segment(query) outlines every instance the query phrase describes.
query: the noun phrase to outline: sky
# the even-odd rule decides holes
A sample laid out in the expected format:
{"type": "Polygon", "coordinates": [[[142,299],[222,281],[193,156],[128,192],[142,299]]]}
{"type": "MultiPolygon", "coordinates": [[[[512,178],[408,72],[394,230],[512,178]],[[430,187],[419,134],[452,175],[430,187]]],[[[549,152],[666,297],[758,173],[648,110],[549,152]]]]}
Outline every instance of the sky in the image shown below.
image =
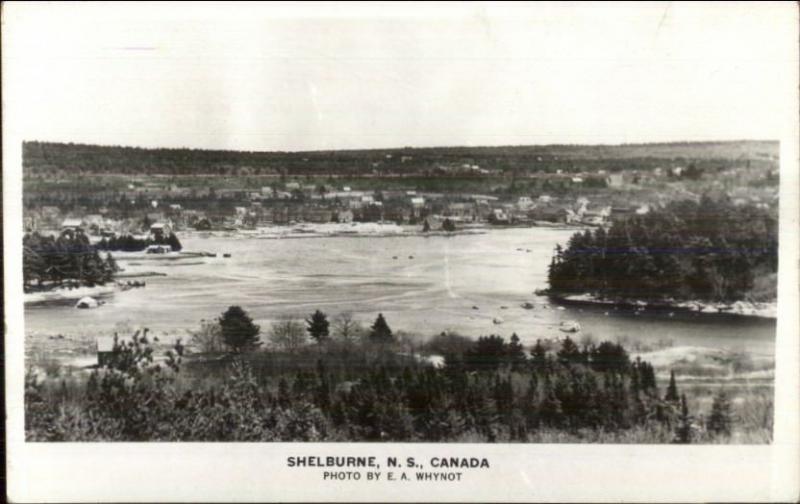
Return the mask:
{"type": "Polygon", "coordinates": [[[793,3],[773,4],[655,2],[644,4],[413,4],[373,3],[365,6],[349,4],[266,5],[102,4],[5,4],[3,24],[3,101],[6,132],[27,139],[118,145],[254,150],[304,150],[456,145],[509,145],[567,143],[627,143],[686,140],[776,139],[785,126],[787,86],[796,81],[797,10],[793,3]]]}

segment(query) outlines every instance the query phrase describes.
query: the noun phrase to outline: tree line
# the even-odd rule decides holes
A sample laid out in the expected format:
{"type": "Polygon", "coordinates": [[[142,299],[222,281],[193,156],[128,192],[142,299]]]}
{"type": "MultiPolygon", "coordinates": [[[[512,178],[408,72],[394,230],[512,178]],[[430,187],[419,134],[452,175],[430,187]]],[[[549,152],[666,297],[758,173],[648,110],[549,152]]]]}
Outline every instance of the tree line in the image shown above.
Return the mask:
{"type": "Polygon", "coordinates": [[[96,244],[96,248],[100,250],[133,252],[142,251],[151,245],[162,245],[169,246],[173,252],[182,250],[182,244],[174,232],[167,233],[169,234],[145,238],[138,238],[130,234],[124,235],[117,235],[109,237],[104,237],[96,244]]]}
{"type": "Polygon", "coordinates": [[[67,284],[78,286],[94,286],[112,281],[119,268],[111,254],[107,253],[104,258],[100,255],[97,248],[90,244],[88,237],[80,231],[67,231],[56,237],[35,233],[25,234],[23,238],[23,278],[25,291],[29,291],[38,288],[48,288],[67,284]]]}
{"type": "Polygon", "coordinates": [[[662,165],[665,159],[684,162],[688,159],[709,167],[726,166],[744,156],[754,157],[754,153],[777,153],[777,142],[740,142],[690,143],[589,146],[573,145],[474,147],[447,147],[299,152],[267,152],[125,147],[30,141],[23,143],[23,167],[29,174],[72,173],[100,174],[107,173],[139,175],[146,174],[190,175],[197,174],[252,176],[309,175],[332,174],[357,176],[361,175],[416,174],[432,176],[443,176],[436,167],[443,166],[457,167],[465,163],[504,170],[538,171],[547,173],[607,170],[651,169],[662,165]]]}
{"type": "Polygon", "coordinates": [[[574,234],[565,248],[557,247],[549,269],[548,278],[551,292],[555,294],[588,293],[601,298],[616,300],[624,299],[645,300],[672,299],[676,300],[735,301],[749,298],[757,278],[777,273],[778,257],[777,221],[769,212],[751,205],[735,205],[725,198],[715,200],[704,196],[699,202],[687,201],[674,202],[661,209],[644,214],[615,220],[609,229],[599,228],[574,234]]]}

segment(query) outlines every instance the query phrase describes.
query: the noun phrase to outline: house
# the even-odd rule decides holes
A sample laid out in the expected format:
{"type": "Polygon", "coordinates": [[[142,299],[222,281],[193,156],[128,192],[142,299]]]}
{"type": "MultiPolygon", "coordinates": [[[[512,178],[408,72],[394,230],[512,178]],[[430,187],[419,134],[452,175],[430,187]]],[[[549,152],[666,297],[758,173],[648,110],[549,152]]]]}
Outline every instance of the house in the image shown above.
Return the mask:
{"type": "Polygon", "coordinates": [[[472,218],[471,205],[464,203],[452,203],[448,205],[446,210],[445,215],[451,218],[456,221],[463,221],[472,218]]]}
{"type": "Polygon", "coordinates": [[[422,208],[425,204],[425,200],[423,197],[419,196],[415,196],[410,199],[410,202],[413,208],[417,209],[422,208]]]}
{"type": "Polygon", "coordinates": [[[165,237],[171,234],[171,229],[169,225],[162,222],[153,223],[150,227],[150,233],[152,238],[156,239],[165,237]]]}
{"type": "Polygon", "coordinates": [[[145,252],[148,254],[165,254],[173,251],[171,245],[151,245],[146,248],[145,252]]]}
{"type": "Polygon", "coordinates": [[[300,183],[296,182],[289,182],[285,184],[285,189],[288,191],[299,190],[301,186],[300,187],[300,183]]]}
{"type": "Polygon", "coordinates": [[[581,220],[584,224],[599,226],[605,224],[606,216],[604,212],[596,210],[588,210],[583,212],[581,220]]]}
{"type": "Polygon", "coordinates": [[[533,204],[533,200],[530,197],[526,196],[522,196],[518,198],[517,204],[517,208],[518,208],[522,210],[530,208],[533,204]]]}
{"type": "Polygon", "coordinates": [[[164,221],[165,217],[164,213],[162,212],[150,212],[152,213],[147,213],[146,218],[147,216],[148,221],[152,223],[155,222],[159,222],[164,221]]]}
{"type": "Polygon", "coordinates": [[[332,219],[332,211],[328,209],[322,208],[306,208],[303,212],[303,219],[308,222],[317,223],[329,223],[332,219]]]}
{"type": "Polygon", "coordinates": [[[64,220],[61,226],[61,232],[70,231],[78,231],[83,229],[83,221],[80,219],[71,218],[64,220]]]}
{"type": "Polygon", "coordinates": [[[100,227],[104,225],[104,219],[102,215],[98,214],[89,214],[84,217],[83,222],[88,226],[93,226],[100,227]]]}
{"type": "Polygon", "coordinates": [[[623,186],[624,182],[622,173],[613,173],[606,176],[607,186],[614,188],[618,188],[623,186]]]}
{"type": "Polygon", "coordinates": [[[481,203],[487,203],[493,201],[498,201],[499,198],[494,196],[485,195],[479,194],[473,194],[469,196],[469,197],[476,202],[480,204],[481,203]]]}
{"type": "Polygon", "coordinates": [[[510,222],[510,218],[508,214],[504,210],[499,208],[494,208],[490,217],[490,220],[494,223],[502,224],[510,222]]]}
{"type": "Polygon", "coordinates": [[[336,213],[336,218],[339,223],[351,223],[353,220],[353,212],[350,210],[343,210],[336,213]]]}
{"type": "Polygon", "coordinates": [[[535,221],[542,221],[554,223],[563,223],[567,221],[571,213],[574,214],[574,212],[567,211],[566,209],[557,207],[552,205],[539,205],[528,212],[529,218],[535,221]]]}

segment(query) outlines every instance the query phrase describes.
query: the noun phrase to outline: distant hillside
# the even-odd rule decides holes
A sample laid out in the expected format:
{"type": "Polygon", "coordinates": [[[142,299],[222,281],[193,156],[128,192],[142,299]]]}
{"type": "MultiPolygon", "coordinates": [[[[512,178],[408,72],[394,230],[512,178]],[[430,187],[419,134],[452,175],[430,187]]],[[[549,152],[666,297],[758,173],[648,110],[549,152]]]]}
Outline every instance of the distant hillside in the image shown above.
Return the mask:
{"type": "Polygon", "coordinates": [[[105,146],[30,141],[23,144],[23,166],[28,175],[59,173],[90,173],[190,175],[194,174],[301,175],[358,175],[423,174],[439,166],[455,166],[467,163],[491,170],[555,172],[560,169],[567,172],[591,169],[604,169],[615,171],[638,168],[650,168],[671,161],[676,163],[694,161],[706,164],[729,164],[733,161],[752,161],[770,163],[778,156],[779,144],[775,141],[689,142],[589,146],[585,145],[512,146],[494,147],[449,147],[297,152],[259,152],[105,146]]]}

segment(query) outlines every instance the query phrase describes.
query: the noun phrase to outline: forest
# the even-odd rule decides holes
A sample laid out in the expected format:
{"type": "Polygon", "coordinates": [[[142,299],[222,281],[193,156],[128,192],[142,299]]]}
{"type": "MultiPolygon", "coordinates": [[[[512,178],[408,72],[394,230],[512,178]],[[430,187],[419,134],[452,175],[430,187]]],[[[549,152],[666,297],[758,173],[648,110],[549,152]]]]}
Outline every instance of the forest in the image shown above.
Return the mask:
{"type": "Polygon", "coordinates": [[[602,228],[575,233],[565,248],[557,247],[549,269],[549,292],[554,295],[587,294],[606,300],[694,300],[718,302],[748,301],[773,301],[776,297],[776,277],[778,265],[778,228],[776,218],[767,211],[751,205],[735,205],[726,199],[703,198],[699,201],[678,201],[648,213],[615,220],[608,230],[602,228]]]}
{"type": "MultiPolygon", "coordinates": [[[[692,159],[700,169],[711,171],[730,165],[731,160],[749,160],[755,169],[758,165],[770,166],[778,152],[778,142],[768,141],[698,142],[614,145],[565,145],[478,147],[447,147],[297,152],[261,152],[168,148],[145,148],[31,141],[23,143],[23,167],[27,175],[81,174],[174,175],[235,175],[239,176],[280,175],[300,176],[321,175],[357,176],[412,175],[444,176],[436,170],[437,166],[455,167],[465,163],[476,164],[485,169],[524,173],[530,171],[545,173],[609,170],[650,169],[660,166],[667,160],[684,163],[692,159]]],[[[472,178],[486,178],[477,174],[472,178]]]]}
{"type": "Polygon", "coordinates": [[[146,329],[123,337],[115,335],[112,357],[85,378],[42,381],[33,373],[26,374],[25,419],[28,441],[396,441],[441,442],[628,442],[663,443],[722,442],[731,435],[735,417],[724,391],[717,393],[711,414],[702,418],[690,411],[673,375],[665,389],[659,389],[652,365],[631,357],[620,344],[609,342],[578,344],[568,337],[559,342],[539,340],[526,350],[517,336],[488,335],[475,340],[452,334],[441,334],[410,352],[380,313],[371,327],[358,334],[352,325],[331,324],[319,309],[303,323],[292,321],[277,322],[269,332],[269,345],[260,340],[261,330],[239,306],[232,306],[214,322],[204,322],[190,344],[191,352],[179,341],[159,359],[146,329]],[[437,366],[418,358],[435,352],[444,355],[444,365],[437,366]]]}
{"type": "Polygon", "coordinates": [[[90,243],[88,238],[83,232],[67,232],[55,237],[34,232],[23,236],[23,274],[24,288],[26,292],[62,286],[90,286],[101,285],[113,280],[115,273],[120,270],[113,257],[107,253],[105,258],[101,257],[97,248],[90,243]]]}

